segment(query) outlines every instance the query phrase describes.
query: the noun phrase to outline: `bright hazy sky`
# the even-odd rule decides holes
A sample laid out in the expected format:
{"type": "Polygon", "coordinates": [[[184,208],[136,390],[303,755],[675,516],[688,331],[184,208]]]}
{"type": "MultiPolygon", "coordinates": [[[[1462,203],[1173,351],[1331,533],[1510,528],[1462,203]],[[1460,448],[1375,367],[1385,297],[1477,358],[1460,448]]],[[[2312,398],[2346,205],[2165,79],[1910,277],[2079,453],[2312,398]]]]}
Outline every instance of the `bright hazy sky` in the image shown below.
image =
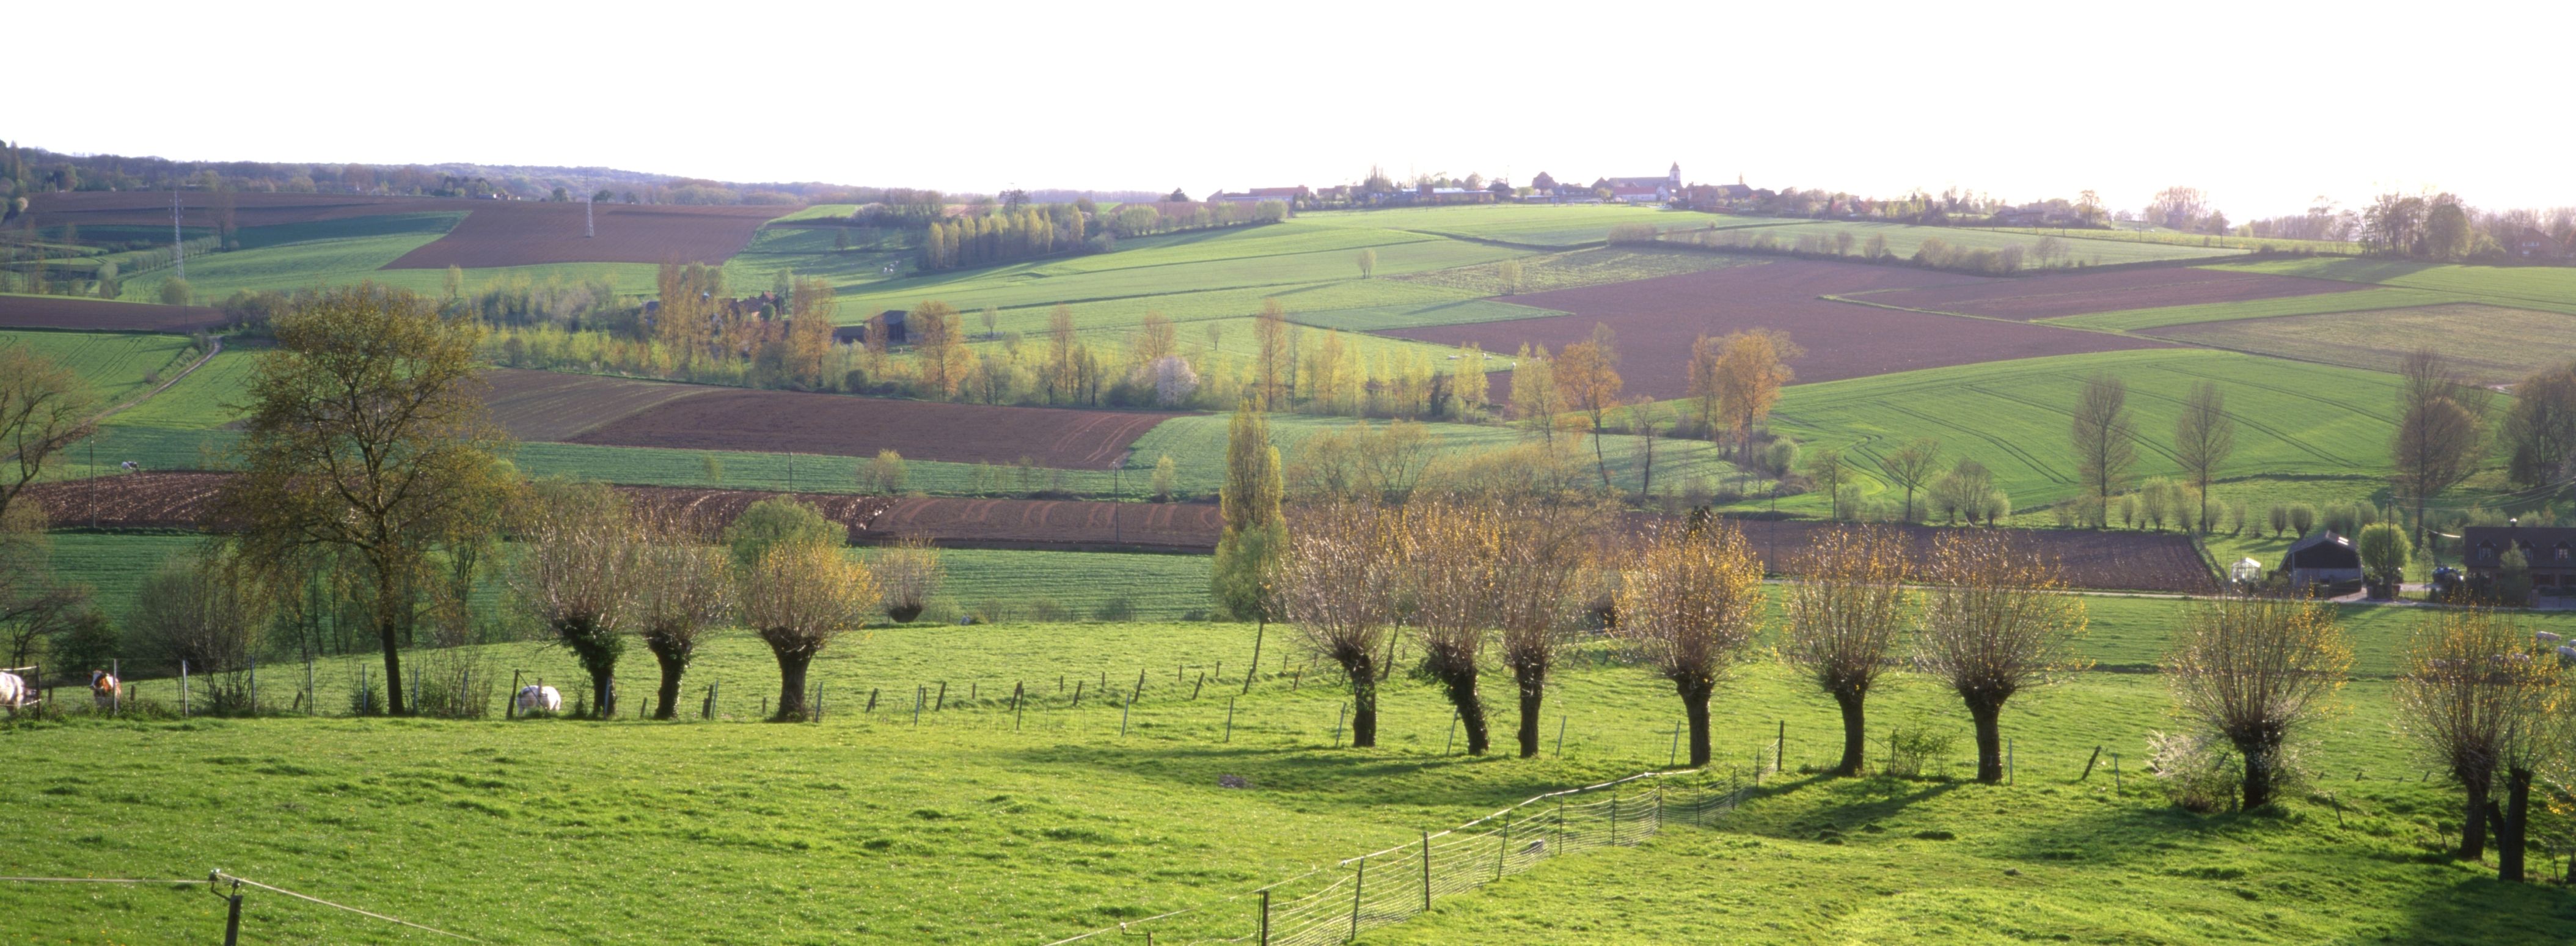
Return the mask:
{"type": "Polygon", "coordinates": [[[1210,190],[1355,181],[1373,161],[1400,178],[1414,171],[1576,178],[1660,174],[1676,160],[1689,181],[1846,190],[1880,197],[1956,185],[2022,201],[2098,189],[2112,208],[2135,208],[2162,185],[2198,185],[2235,219],[2297,211],[2322,193],[2352,205],[2383,189],[2445,188],[2482,207],[2576,205],[2576,139],[2562,105],[2573,4],[2176,3],[1872,4],[1841,2],[1510,5],[1310,2],[1231,4],[737,3],[688,6],[535,4],[269,4],[235,15],[197,4],[119,13],[117,29],[15,41],[5,61],[18,81],[60,77],[41,109],[13,109],[0,134],[49,149],[203,159],[601,166],[738,181],[809,180],[992,192],[1009,186],[1210,190]]]}

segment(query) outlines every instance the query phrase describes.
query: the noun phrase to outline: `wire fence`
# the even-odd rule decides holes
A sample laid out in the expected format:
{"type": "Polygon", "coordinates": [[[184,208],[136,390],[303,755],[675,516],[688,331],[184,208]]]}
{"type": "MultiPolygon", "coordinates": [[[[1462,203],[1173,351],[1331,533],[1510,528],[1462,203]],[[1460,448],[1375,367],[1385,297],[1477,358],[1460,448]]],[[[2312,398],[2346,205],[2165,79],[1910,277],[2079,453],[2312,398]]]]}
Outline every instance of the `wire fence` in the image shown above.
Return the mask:
{"type": "Polygon", "coordinates": [[[1345,943],[1370,930],[1402,922],[1430,910],[1438,899],[1468,893],[1554,858],[1598,849],[1641,844],[1670,824],[1698,826],[1714,823],[1741,803],[1753,789],[1733,777],[1716,786],[1707,770],[1644,773],[1609,782],[1538,795],[1503,810],[1444,831],[1423,833],[1418,841],[1354,857],[1212,904],[1098,929],[1048,944],[1061,946],[1107,935],[1157,937],[1173,943],[1253,943],[1268,946],[1345,943]]]}

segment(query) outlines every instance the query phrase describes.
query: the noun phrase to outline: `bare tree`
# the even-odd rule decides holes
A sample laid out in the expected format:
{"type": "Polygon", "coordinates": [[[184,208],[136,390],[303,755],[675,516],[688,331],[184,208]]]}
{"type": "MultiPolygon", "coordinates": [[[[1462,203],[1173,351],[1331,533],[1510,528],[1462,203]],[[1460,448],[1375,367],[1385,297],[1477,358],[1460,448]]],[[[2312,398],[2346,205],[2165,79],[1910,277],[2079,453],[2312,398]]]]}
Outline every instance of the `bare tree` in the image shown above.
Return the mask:
{"type": "Polygon", "coordinates": [[[1863,527],[1836,529],[1817,538],[1799,567],[1799,577],[1786,587],[1786,634],[1779,650],[1788,661],[1805,669],[1839,707],[1844,725],[1844,752],[1833,774],[1852,777],[1862,771],[1866,742],[1864,706],[1867,695],[1892,663],[1906,615],[1905,567],[1907,548],[1900,535],[1885,530],[1863,527]]]}
{"type": "Polygon", "coordinates": [[[616,664],[625,650],[625,632],[636,593],[635,564],[638,536],[623,497],[606,484],[552,479],[532,483],[517,533],[522,554],[511,583],[524,608],[547,626],[555,643],[571,651],[582,664],[592,683],[592,705],[600,718],[615,715],[614,680],[616,664]]]}
{"type": "Polygon", "coordinates": [[[1374,747],[1377,721],[1376,702],[1380,648],[1391,642],[1388,631],[1394,622],[1403,566],[1393,518],[1368,505],[1335,503],[1303,510],[1279,564],[1277,602],[1284,619],[1298,627],[1310,649],[1341,666],[1352,688],[1353,748],[1374,747]]]}
{"type": "Polygon", "coordinates": [[[1540,734],[1539,722],[1547,684],[1563,642],[1566,617],[1585,578],[1590,557],[1587,546],[1610,511],[1603,503],[1564,497],[1557,500],[1513,501],[1510,514],[1499,518],[1500,537],[1493,566],[1492,621],[1500,633],[1501,662],[1512,672],[1519,701],[1519,749],[1522,758],[1535,758],[1539,754],[1540,734]]]}
{"type": "Polygon", "coordinates": [[[1690,731],[1690,765],[1705,766],[1711,758],[1708,703],[1719,678],[1739,660],[1757,632],[1764,606],[1761,565],[1737,528],[1719,519],[1687,525],[1667,523],[1654,528],[1630,562],[1617,596],[1618,616],[1614,631],[1650,667],[1673,684],[1683,702],[1690,731]]]}
{"type": "Polygon", "coordinates": [[[2399,425],[2392,439],[2393,484],[2400,499],[2412,505],[2419,544],[2424,540],[2426,510],[2432,498],[2463,481],[2476,471],[2483,456],[2483,426],[2492,393],[2468,381],[2446,358],[2428,348],[2420,348],[2403,357],[2400,372],[2405,382],[2400,394],[2399,425]]]}
{"type": "Polygon", "coordinates": [[[2217,469],[2224,464],[2234,447],[2234,418],[2226,412],[2224,395],[2215,382],[2203,381],[2194,386],[2177,420],[2175,438],[2177,460],[2191,477],[2200,505],[2199,522],[2204,533],[2210,532],[2209,493],[2217,469]]]}
{"type": "Polygon", "coordinates": [[[1405,507],[1404,551],[1413,626],[1423,654],[1421,670],[1442,685],[1467,736],[1468,754],[1482,756],[1489,747],[1488,724],[1478,688],[1486,629],[1493,626],[1492,605],[1500,588],[1501,516],[1485,506],[1434,500],[1405,507]]]}
{"type": "Polygon", "coordinates": [[[183,659],[194,673],[223,673],[243,669],[258,650],[269,611],[268,602],[254,583],[240,581],[227,562],[222,547],[211,545],[166,559],[144,582],[127,623],[134,643],[144,652],[174,668],[183,659]]]}
{"type": "Polygon", "coordinates": [[[2497,835],[2499,879],[2524,880],[2530,788],[2537,774],[2560,759],[2576,729],[2564,707],[2570,677],[2557,655],[2537,645],[2530,631],[2487,609],[2444,610],[2423,621],[2410,645],[2396,692],[2400,727],[2434,763],[2440,764],[2465,793],[2459,859],[2482,860],[2488,829],[2497,835]],[[2500,786],[2507,797],[2501,806],[2492,798],[2500,786]]]}
{"type": "Polygon", "coordinates": [[[918,617],[943,584],[945,575],[939,548],[928,537],[907,536],[873,556],[869,563],[869,569],[882,593],[887,616],[898,623],[908,623],[918,617]]]}
{"type": "Polygon", "coordinates": [[[771,648],[780,670],[781,688],[773,719],[780,721],[802,720],[808,714],[806,680],[811,661],[840,635],[863,625],[868,614],[878,606],[881,595],[868,569],[847,559],[837,542],[788,541],[770,547],[741,574],[743,619],[771,648]]]}
{"type": "Polygon", "coordinates": [[[2165,666],[2181,715],[2233,745],[2243,761],[2243,807],[2249,811],[2269,803],[2284,772],[2288,739],[2321,714],[2321,703],[2343,685],[2353,650],[2331,607],[2312,599],[2228,598],[2202,605],[2174,641],[2165,666]]]}
{"type": "Polygon", "coordinates": [[[2125,383],[2115,376],[2096,374],[2087,380],[2072,419],[2072,442],[2086,494],[2082,500],[2088,504],[2089,525],[2099,528],[2107,521],[2107,503],[2126,486],[2129,469],[2135,458],[2134,427],[2125,406],[2125,383]]]}
{"type": "Polygon", "coordinates": [[[654,711],[655,719],[675,719],[681,680],[703,639],[730,616],[735,595],[726,551],[684,520],[673,518],[647,521],[649,540],[639,551],[636,567],[635,621],[642,638],[659,665],[660,681],[654,711]]]}
{"type": "Polygon", "coordinates": [[[1929,437],[1918,437],[1886,455],[1879,464],[1890,480],[1905,490],[1904,522],[1916,522],[1914,498],[1917,489],[1925,485],[1938,465],[1941,449],[1939,441],[1929,437]]]}
{"type": "Polygon", "coordinates": [[[2008,533],[1992,530],[1945,531],[1936,541],[1927,579],[1934,584],[1925,594],[1915,660],[1918,669],[1946,683],[1963,699],[1972,718],[1979,750],[1978,779],[1992,784],[2003,779],[2000,710],[2013,695],[2083,666],[2068,653],[2067,643],[2084,627],[2085,607],[2081,598],[2066,594],[2060,566],[2008,533]]]}
{"type": "Polygon", "coordinates": [[[39,478],[55,453],[88,435],[94,428],[90,417],[96,402],[76,375],[22,344],[0,349],[0,455],[10,464],[6,476],[0,476],[0,522],[7,522],[12,503],[25,486],[39,478]]]}

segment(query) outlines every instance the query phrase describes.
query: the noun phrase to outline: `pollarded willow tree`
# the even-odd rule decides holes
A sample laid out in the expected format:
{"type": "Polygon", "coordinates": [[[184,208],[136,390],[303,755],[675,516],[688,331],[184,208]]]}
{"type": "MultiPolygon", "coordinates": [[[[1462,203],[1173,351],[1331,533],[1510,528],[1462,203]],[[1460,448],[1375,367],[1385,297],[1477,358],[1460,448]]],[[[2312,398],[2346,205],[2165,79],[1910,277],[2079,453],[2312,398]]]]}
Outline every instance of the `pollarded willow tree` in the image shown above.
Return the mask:
{"type": "Polygon", "coordinates": [[[1901,535],[1887,530],[1864,527],[1839,529],[1818,537],[1805,555],[1797,579],[1787,585],[1785,599],[1787,627],[1779,652],[1791,663],[1805,669],[1820,688],[1836,701],[1844,724],[1844,752],[1833,774],[1848,777],[1861,773],[1866,749],[1865,700],[1893,661],[1907,615],[1905,586],[1907,546],[1901,535]]]}
{"type": "Polygon", "coordinates": [[[883,606],[888,617],[897,623],[908,623],[917,618],[944,583],[945,573],[940,550],[929,538],[921,536],[905,536],[870,559],[869,569],[883,596],[883,606]]]}
{"type": "Polygon", "coordinates": [[[756,562],[742,572],[741,608],[746,624],[771,647],[781,673],[781,690],[773,718],[780,721],[802,720],[808,715],[806,680],[811,661],[841,635],[862,626],[882,597],[867,568],[846,558],[839,543],[800,540],[780,543],[765,549],[756,562]]]}
{"type": "Polygon", "coordinates": [[[1613,630],[1650,667],[1674,685],[1688,718],[1691,766],[1705,766],[1711,758],[1708,705],[1718,680],[1741,658],[1759,628],[1764,603],[1761,565],[1736,526],[1717,520],[1689,524],[1667,523],[1652,529],[1625,572],[1617,596],[1618,618],[1613,630]]]}
{"type": "Polygon", "coordinates": [[[2399,728],[2416,742],[2420,751],[2465,790],[2459,859],[2482,859],[2489,827],[2497,828],[2500,876],[2508,880],[2523,879],[2522,837],[2528,809],[2528,791],[2536,769],[2565,735],[2565,709],[2552,707],[2566,690],[2555,654],[2535,650],[2524,629],[2485,609],[2443,609],[2424,618],[2410,644],[2396,690],[2399,728]],[[2504,777],[2508,806],[2498,806],[2492,799],[2498,776],[2504,777]]]}
{"type": "Polygon", "coordinates": [[[515,530],[521,554],[510,584],[525,609],[548,628],[554,643],[574,653],[591,680],[593,711],[603,719],[616,712],[615,668],[624,651],[637,590],[637,562],[642,540],[623,497],[604,483],[549,479],[532,483],[515,530]]]}
{"type": "Polygon", "coordinates": [[[1339,665],[1352,688],[1352,747],[1374,747],[1376,736],[1380,649],[1391,641],[1404,567],[1398,517],[1369,504],[1336,503],[1304,508],[1299,517],[1299,529],[1290,539],[1279,564],[1276,601],[1284,619],[1298,627],[1311,651],[1339,665]]]}
{"type": "Polygon", "coordinates": [[[638,551],[635,567],[634,624],[648,650],[655,656],[661,674],[653,716],[666,720],[676,718],[680,684],[702,641],[731,616],[735,590],[726,550],[710,544],[698,524],[679,515],[641,516],[647,541],[638,551]]]}
{"type": "Polygon", "coordinates": [[[1441,684],[1467,736],[1468,754],[1482,756],[1489,747],[1488,725],[1478,686],[1489,628],[1494,626],[1493,604],[1500,589],[1501,518],[1496,511],[1481,504],[1431,500],[1405,507],[1402,556],[1408,564],[1406,590],[1413,603],[1410,621],[1423,654],[1421,672],[1441,684]]]}
{"type": "Polygon", "coordinates": [[[1499,634],[1499,660],[1512,673],[1519,705],[1518,740],[1521,758],[1536,758],[1540,750],[1540,717],[1548,683],[1566,639],[1567,623],[1597,560],[1592,544],[1603,521],[1613,514],[1607,502],[1568,494],[1554,497],[1521,496],[1509,500],[1509,514],[1497,517],[1499,540],[1495,546],[1489,606],[1492,625],[1499,634]]]}
{"type": "Polygon", "coordinates": [[[2227,598],[2202,605],[2174,640],[2164,668],[2181,716],[2233,746],[2243,763],[2242,804],[2248,811],[2268,804],[2286,771],[2291,738],[2322,715],[2324,701],[2342,686],[2353,653],[2332,607],[2312,599],[2268,598],[2227,598]]]}
{"type": "Polygon", "coordinates": [[[1918,669],[1950,686],[1963,700],[1972,718],[1978,747],[1978,779],[1993,784],[2003,779],[2003,748],[1999,722],[2002,708],[2012,696],[2083,667],[2083,662],[2069,653],[2068,644],[2084,630],[2086,610],[2082,598],[2066,593],[2060,565],[2002,530],[1947,530],[1938,538],[1924,578],[1933,586],[1924,593],[1914,661],[1918,669]]]}

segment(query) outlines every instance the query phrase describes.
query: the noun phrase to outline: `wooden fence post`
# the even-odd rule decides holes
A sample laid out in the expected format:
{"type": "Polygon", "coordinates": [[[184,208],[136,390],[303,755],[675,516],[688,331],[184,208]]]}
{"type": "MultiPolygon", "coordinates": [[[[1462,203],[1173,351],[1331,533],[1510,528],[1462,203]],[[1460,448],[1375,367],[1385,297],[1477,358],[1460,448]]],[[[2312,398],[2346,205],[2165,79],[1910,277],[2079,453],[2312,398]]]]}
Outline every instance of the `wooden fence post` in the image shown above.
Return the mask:
{"type": "Polygon", "coordinates": [[[1224,742],[1230,745],[1232,722],[1235,706],[1235,697],[1229,697],[1225,728],[1224,742]]]}
{"type": "Polygon", "coordinates": [[[180,677],[181,709],[183,718],[190,716],[189,701],[189,669],[187,661],[183,659],[180,663],[180,677]]]}
{"type": "Polygon", "coordinates": [[[2090,756],[2079,781],[2089,780],[2090,775],[2103,752],[2103,748],[2098,744],[2090,756]]]}
{"type": "Polygon", "coordinates": [[[1353,903],[1350,925],[1349,939],[1355,939],[1359,928],[1361,899],[1364,887],[1366,857],[1362,857],[1357,863],[1355,870],[1353,903]]]}
{"type": "Polygon", "coordinates": [[[933,712],[937,712],[944,711],[944,704],[945,692],[948,686],[947,682],[943,680],[939,685],[937,699],[933,707],[933,712]]]}
{"type": "Polygon", "coordinates": [[[1208,675],[1203,670],[1199,675],[1193,689],[1190,699],[1194,700],[1198,698],[1208,675]]]}
{"type": "Polygon", "coordinates": [[[1012,700],[1012,709],[1014,716],[1014,732],[1021,731],[1022,721],[1022,698],[1024,690],[1024,683],[1015,683],[1015,688],[1012,700]]]}
{"type": "Polygon", "coordinates": [[[1431,864],[1432,852],[1428,830],[1421,832],[1423,871],[1423,912],[1428,912],[1431,908],[1432,895],[1431,864]]]}

